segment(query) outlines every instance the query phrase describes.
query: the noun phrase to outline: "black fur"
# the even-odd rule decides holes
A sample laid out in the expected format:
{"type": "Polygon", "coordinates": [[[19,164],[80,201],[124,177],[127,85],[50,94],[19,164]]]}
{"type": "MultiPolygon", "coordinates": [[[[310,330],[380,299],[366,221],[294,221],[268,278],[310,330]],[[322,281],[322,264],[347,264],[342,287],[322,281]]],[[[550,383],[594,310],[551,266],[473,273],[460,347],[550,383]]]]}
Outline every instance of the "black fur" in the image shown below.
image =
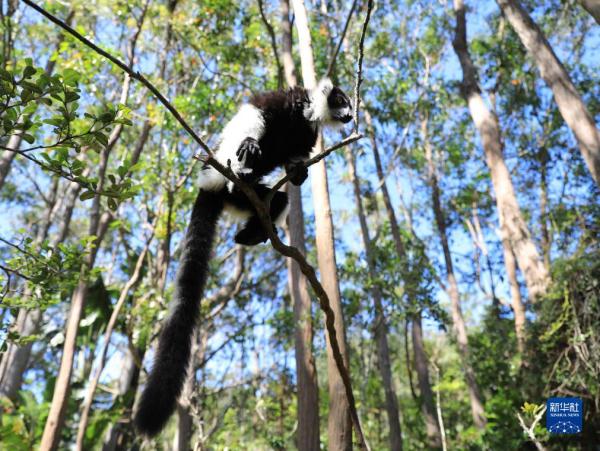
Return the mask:
{"type": "Polygon", "coordinates": [[[224,207],[225,189],[218,192],[200,191],[195,202],[186,236],[177,276],[172,310],[162,329],[153,367],[140,400],[134,421],[138,430],[145,435],[150,436],[156,435],[162,429],[173,412],[185,381],[191,350],[191,339],[199,314],[199,301],[202,296],[208,273],[208,264],[218,219],[224,207]]]}
{"type": "Polygon", "coordinates": [[[268,92],[256,95],[249,102],[262,111],[265,124],[265,133],[258,141],[262,154],[261,158],[246,166],[252,169],[257,178],[267,175],[275,169],[291,162],[306,159],[309,155],[317,140],[318,127],[305,118],[304,111],[310,101],[308,93],[305,89],[298,87],[285,91],[268,92]]]}
{"type": "MultiPolygon", "coordinates": [[[[185,240],[177,277],[172,311],[161,332],[153,367],[140,400],[134,422],[140,432],[148,436],[156,435],[164,426],[174,410],[185,381],[190,357],[192,336],[199,314],[199,302],[202,296],[207,277],[209,260],[217,222],[226,204],[251,213],[251,217],[235,237],[236,242],[247,245],[255,245],[267,240],[267,235],[255,213],[255,209],[243,193],[235,187],[230,193],[226,187],[213,190],[200,190],[193,209],[191,220],[185,240]]],[[[263,135],[257,140],[248,136],[239,146],[236,155],[239,161],[244,161],[244,166],[252,170],[249,174],[245,173],[239,175],[253,187],[260,198],[264,199],[270,191],[269,187],[260,183],[261,178],[279,167],[285,167],[286,171],[292,174],[291,182],[299,186],[307,177],[307,169],[297,162],[307,159],[317,140],[318,123],[309,121],[305,116],[305,112],[310,103],[309,93],[305,89],[297,87],[286,91],[269,92],[257,95],[249,102],[262,112],[265,126],[263,135]]],[[[278,191],[271,200],[270,213],[272,219],[277,219],[287,206],[287,194],[278,191]]],[[[339,88],[333,88],[328,99],[329,108],[349,107],[349,100],[339,88]]],[[[338,117],[333,110],[333,117],[341,122],[347,122],[348,114],[338,117]]]]}

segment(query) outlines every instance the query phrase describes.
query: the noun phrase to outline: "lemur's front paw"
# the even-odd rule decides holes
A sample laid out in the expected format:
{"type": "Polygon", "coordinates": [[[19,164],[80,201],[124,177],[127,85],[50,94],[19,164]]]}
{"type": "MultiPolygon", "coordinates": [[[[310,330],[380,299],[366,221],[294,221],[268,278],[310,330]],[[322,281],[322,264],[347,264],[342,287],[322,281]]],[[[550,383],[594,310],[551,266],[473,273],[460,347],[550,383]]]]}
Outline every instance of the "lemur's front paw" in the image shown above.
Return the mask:
{"type": "Polygon", "coordinates": [[[255,162],[259,159],[262,153],[259,144],[257,140],[253,138],[246,138],[240,145],[236,153],[239,162],[244,162],[245,167],[253,167],[255,162]]]}
{"type": "Polygon", "coordinates": [[[301,164],[293,164],[286,167],[286,172],[291,175],[290,182],[296,186],[300,186],[308,177],[308,168],[301,164]]]}

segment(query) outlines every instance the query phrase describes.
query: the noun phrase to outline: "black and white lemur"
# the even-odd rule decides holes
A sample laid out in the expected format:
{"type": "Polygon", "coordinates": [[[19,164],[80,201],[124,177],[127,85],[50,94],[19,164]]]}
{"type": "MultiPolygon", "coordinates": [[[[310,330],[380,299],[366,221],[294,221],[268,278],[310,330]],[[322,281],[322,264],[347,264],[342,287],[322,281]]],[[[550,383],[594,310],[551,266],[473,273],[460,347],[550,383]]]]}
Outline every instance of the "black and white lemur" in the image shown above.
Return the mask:
{"type": "MultiPolygon", "coordinates": [[[[191,339],[199,314],[199,305],[208,273],[208,263],[218,220],[224,209],[246,216],[246,222],[234,238],[238,244],[253,245],[267,241],[267,235],[247,197],[212,167],[203,167],[200,183],[200,190],[195,203],[183,247],[170,314],[161,331],[153,367],[140,400],[135,419],[136,428],[146,436],[155,435],[162,429],[173,412],[185,381],[191,349],[191,339]]],[[[256,95],[239,109],[237,113],[224,128],[215,158],[252,185],[259,197],[264,198],[270,190],[260,179],[279,167],[283,167],[291,176],[290,182],[301,185],[307,177],[307,168],[298,163],[307,160],[317,140],[318,130],[321,125],[340,125],[352,120],[351,102],[346,94],[328,79],[323,79],[311,90],[296,87],[285,91],[267,92],[256,95]]],[[[286,192],[277,192],[270,202],[270,214],[274,224],[285,218],[287,206],[286,192]]]]}

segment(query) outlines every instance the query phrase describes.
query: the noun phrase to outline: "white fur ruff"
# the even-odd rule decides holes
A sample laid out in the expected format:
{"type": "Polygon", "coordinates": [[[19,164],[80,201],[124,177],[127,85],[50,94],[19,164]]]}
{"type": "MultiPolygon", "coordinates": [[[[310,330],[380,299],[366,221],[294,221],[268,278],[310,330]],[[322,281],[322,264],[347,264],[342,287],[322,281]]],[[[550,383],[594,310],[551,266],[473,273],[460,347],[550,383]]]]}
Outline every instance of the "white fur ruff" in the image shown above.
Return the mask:
{"type": "MultiPolygon", "coordinates": [[[[247,138],[252,138],[259,140],[262,136],[264,132],[265,124],[262,111],[250,104],[244,104],[230,121],[226,125],[221,134],[221,141],[215,156],[218,161],[225,166],[229,165],[236,174],[240,174],[249,171],[244,165],[245,161],[239,161],[236,153],[243,141],[247,138]]],[[[201,189],[214,190],[220,189],[227,184],[228,180],[213,168],[209,167],[203,171],[199,184],[201,189]]]]}
{"type": "Polygon", "coordinates": [[[310,100],[310,104],[304,112],[305,117],[312,122],[323,122],[331,119],[327,98],[328,98],[329,94],[333,88],[333,84],[329,78],[325,78],[318,82],[316,87],[310,90],[309,94],[310,100]]]}

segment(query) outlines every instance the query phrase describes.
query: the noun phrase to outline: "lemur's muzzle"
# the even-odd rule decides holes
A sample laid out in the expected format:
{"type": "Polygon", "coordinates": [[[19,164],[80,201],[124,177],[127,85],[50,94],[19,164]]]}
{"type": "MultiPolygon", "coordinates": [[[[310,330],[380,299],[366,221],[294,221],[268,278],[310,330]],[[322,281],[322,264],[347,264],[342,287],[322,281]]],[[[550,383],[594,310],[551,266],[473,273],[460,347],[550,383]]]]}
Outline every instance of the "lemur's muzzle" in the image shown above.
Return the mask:
{"type": "Polygon", "coordinates": [[[340,120],[343,123],[347,123],[353,120],[353,116],[349,114],[341,117],[340,120]]]}

